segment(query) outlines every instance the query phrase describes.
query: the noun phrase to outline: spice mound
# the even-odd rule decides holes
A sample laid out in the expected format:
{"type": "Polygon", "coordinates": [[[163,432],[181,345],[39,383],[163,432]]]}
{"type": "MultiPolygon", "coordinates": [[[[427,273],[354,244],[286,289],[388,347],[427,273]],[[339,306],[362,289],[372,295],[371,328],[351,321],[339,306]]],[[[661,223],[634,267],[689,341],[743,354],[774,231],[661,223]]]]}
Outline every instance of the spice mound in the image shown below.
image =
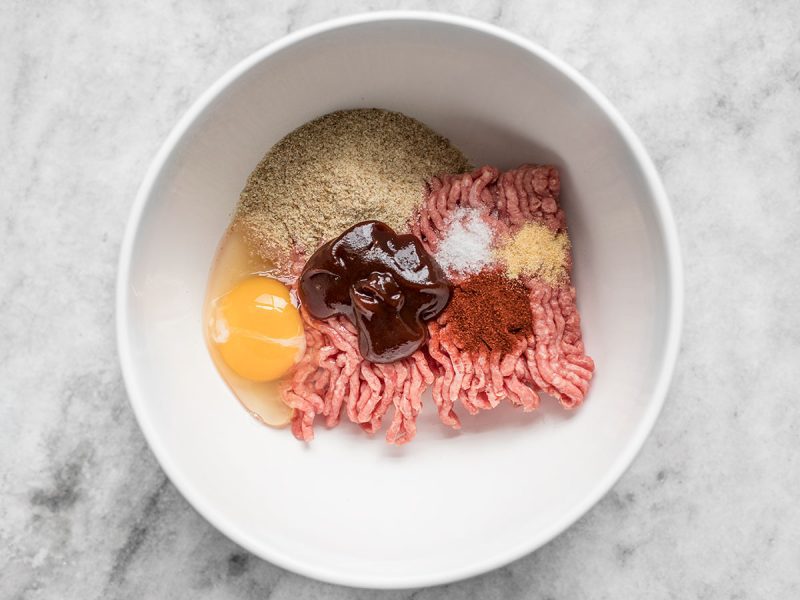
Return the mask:
{"type": "Polygon", "coordinates": [[[450,287],[442,271],[414,235],[398,235],[384,223],[368,221],[353,226],[338,237],[319,248],[305,265],[299,281],[299,296],[304,307],[315,319],[327,319],[336,315],[344,315],[357,329],[361,356],[372,363],[389,363],[412,355],[428,340],[428,334],[425,322],[439,315],[450,299],[450,287]]]}
{"type": "Polygon", "coordinates": [[[527,289],[520,281],[509,279],[498,271],[485,271],[469,277],[455,288],[449,308],[440,321],[441,325],[446,325],[459,349],[470,352],[493,351],[509,352],[532,333],[532,322],[527,289]]]}
{"type": "Polygon", "coordinates": [[[463,154],[445,139],[420,122],[400,113],[377,109],[358,109],[335,112],[310,122],[291,132],[274,146],[251,174],[241,195],[235,219],[255,251],[263,257],[279,264],[285,264],[294,249],[310,255],[322,242],[332,239],[353,224],[372,219],[382,221],[397,231],[406,231],[408,220],[423,200],[427,181],[438,174],[463,172],[470,167],[463,154]]]}

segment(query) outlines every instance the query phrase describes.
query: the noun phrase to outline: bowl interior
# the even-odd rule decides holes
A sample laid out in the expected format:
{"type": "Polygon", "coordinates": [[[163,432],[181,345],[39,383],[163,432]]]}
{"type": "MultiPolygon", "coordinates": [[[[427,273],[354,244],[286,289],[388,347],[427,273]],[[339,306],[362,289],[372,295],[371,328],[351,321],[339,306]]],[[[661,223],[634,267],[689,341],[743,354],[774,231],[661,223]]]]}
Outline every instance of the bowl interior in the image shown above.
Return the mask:
{"type": "Polygon", "coordinates": [[[660,188],[634,145],[596,97],[552,60],[492,28],[441,18],[356,19],[297,36],[248,60],[201,100],[167,143],[142,190],[140,211],[135,210],[120,274],[120,350],[131,399],[146,436],[168,474],[197,509],[232,538],[263,557],[300,572],[334,582],[379,587],[399,587],[441,582],[490,569],[537,547],[573,521],[601,496],[632,459],[658,412],[672,359],[670,346],[676,325],[676,268],[660,188]],[[598,367],[586,404],[570,414],[550,400],[535,415],[504,408],[472,418],[462,412],[463,432],[454,434],[438,424],[428,403],[415,442],[398,449],[368,438],[348,422],[329,432],[320,424],[316,440],[308,446],[296,442],[289,432],[263,428],[244,412],[218,375],[203,343],[201,310],[210,264],[247,176],[270,146],[302,123],[335,109],[379,107],[405,112],[450,138],[476,165],[490,163],[506,169],[524,162],[553,162],[562,168],[564,204],[574,248],[575,278],[586,346],[598,367]]]}

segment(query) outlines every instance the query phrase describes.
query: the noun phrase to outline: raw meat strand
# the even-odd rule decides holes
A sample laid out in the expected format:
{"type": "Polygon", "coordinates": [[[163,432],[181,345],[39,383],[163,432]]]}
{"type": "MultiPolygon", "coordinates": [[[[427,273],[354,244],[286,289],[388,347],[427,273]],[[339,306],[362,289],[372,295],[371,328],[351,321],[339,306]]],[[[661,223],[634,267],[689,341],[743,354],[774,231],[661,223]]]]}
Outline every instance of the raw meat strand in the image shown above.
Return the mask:
{"type": "MultiPolygon", "coordinates": [[[[403,362],[409,362],[408,366],[411,373],[410,384],[399,397],[395,396],[395,411],[392,422],[386,435],[387,442],[399,445],[406,443],[412,440],[416,433],[416,420],[422,406],[421,397],[428,379],[422,369],[417,357],[413,356],[403,362]]],[[[424,368],[429,371],[426,364],[424,368]]]]}
{"type": "Polygon", "coordinates": [[[482,402],[478,400],[478,394],[486,388],[487,380],[486,365],[487,367],[487,357],[486,353],[480,353],[477,357],[477,361],[473,360],[474,369],[476,374],[476,379],[475,383],[468,394],[471,403],[477,406],[482,402]]]}
{"type": "MultiPolygon", "coordinates": [[[[446,200],[446,206],[451,207],[451,210],[458,206],[462,205],[462,192],[469,191],[467,186],[471,184],[471,179],[467,173],[454,181],[446,200]]],[[[443,221],[447,213],[442,213],[443,221]]]]}
{"type": "Polygon", "coordinates": [[[311,441],[314,437],[313,426],[314,412],[304,412],[295,410],[295,415],[292,420],[291,428],[292,432],[297,439],[304,441],[311,441]]]}
{"type": "Polygon", "coordinates": [[[533,181],[535,170],[527,168],[528,169],[521,169],[523,175],[522,184],[527,200],[527,210],[531,215],[535,214],[541,205],[540,197],[535,193],[533,181]]]}
{"type": "Polygon", "coordinates": [[[499,182],[492,187],[496,210],[498,221],[505,223],[509,223],[508,214],[508,202],[505,193],[504,187],[499,182]]]}
{"type": "Polygon", "coordinates": [[[499,402],[502,392],[504,386],[503,381],[503,376],[500,370],[501,352],[498,349],[490,354],[490,367],[489,371],[491,379],[491,384],[492,396],[490,399],[491,408],[494,408],[499,402]]]}
{"type": "Polygon", "coordinates": [[[434,195],[429,198],[428,203],[428,213],[431,228],[438,232],[444,231],[444,213],[438,209],[441,204],[446,203],[446,199],[452,188],[452,180],[448,177],[443,180],[441,189],[434,195]]]}
{"type": "Polygon", "coordinates": [[[337,401],[337,393],[342,387],[340,380],[342,369],[337,356],[337,349],[332,346],[324,346],[320,350],[317,362],[323,369],[318,370],[311,383],[313,387],[318,393],[322,390],[331,389],[331,393],[324,395],[324,409],[322,412],[326,417],[326,425],[330,427],[334,426],[338,423],[339,413],[336,407],[337,401]]]}
{"type": "Polygon", "coordinates": [[[435,247],[438,240],[432,238],[432,230],[430,224],[429,204],[431,199],[441,190],[443,183],[442,178],[434,177],[429,184],[429,192],[417,213],[415,218],[411,220],[410,225],[411,232],[421,240],[427,241],[435,247]]]}
{"type": "MultiPolygon", "coordinates": [[[[446,340],[441,340],[441,345],[447,354],[452,364],[452,379],[444,383],[447,387],[446,391],[448,398],[448,403],[453,406],[462,396],[462,391],[461,386],[463,381],[465,370],[464,362],[461,357],[461,353],[453,343],[446,340]]],[[[473,411],[469,410],[473,415],[477,410],[473,411]]]]}
{"type": "Polygon", "coordinates": [[[429,326],[430,338],[427,349],[428,354],[437,365],[437,375],[433,383],[432,392],[432,396],[438,412],[440,420],[445,424],[455,429],[460,429],[460,422],[456,414],[453,410],[453,404],[444,390],[445,382],[444,374],[448,369],[452,369],[452,364],[440,348],[440,329],[436,322],[431,322],[429,326]]]}
{"type": "Polygon", "coordinates": [[[464,374],[461,385],[461,393],[465,394],[468,389],[470,389],[474,375],[474,366],[471,358],[468,353],[462,353],[461,357],[464,364],[464,374]]]}
{"type": "Polygon", "coordinates": [[[581,372],[587,380],[590,379],[595,368],[594,361],[589,356],[582,354],[567,354],[570,360],[570,364],[576,369],[581,369],[581,372]]]}
{"type": "Polygon", "coordinates": [[[395,394],[397,374],[396,376],[396,369],[394,364],[374,364],[373,367],[378,371],[383,382],[384,387],[383,394],[379,396],[376,395],[362,410],[358,415],[360,423],[363,425],[368,425],[372,433],[380,427],[381,418],[386,411],[381,412],[381,404],[386,401],[388,406],[395,394]]]}
{"type": "Polygon", "coordinates": [[[499,185],[503,188],[507,203],[506,209],[508,214],[508,219],[511,225],[518,226],[524,222],[524,217],[519,206],[519,198],[513,184],[513,172],[507,171],[500,176],[499,185]]]}
{"type": "Polygon", "coordinates": [[[515,406],[520,406],[526,411],[531,411],[538,407],[539,398],[534,389],[524,383],[518,376],[525,377],[525,372],[524,367],[519,369],[522,354],[527,346],[526,340],[521,340],[515,349],[504,356],[500,363],[500,372],[503,378],[503,382],[505,393],[515,406]]]}
{"type": "Polygon", "coordinates": [[[499,372],[502,377],[506,377],[512,375],[519,357],[525,349],[525,344],[524,340],[520,340],[512,351],[505,354],[501,359],[499,366],[499,372]]]}
{"type": "Polygon", "coordinates": [[[489,183],[495,180],[498,174],[496,169],[487,166],[482,168],[475,172],[474,184],[469,190],[467,205],[473,208],[493,208],[486,202],[491,200],[491,195],[484,196],[484,192],[489,183]]]}
{"type": "Polygon", "coordinates": [[[352,374],[346,369],[348,361],[348,356],[344,353],[339,353],[336,358],[336,363],[337,369],[336,376],[331,389],[331,411],[326,422],[327,426],[332,427],[338,423],[341,415],[342,409],[345,404],[345,398],[349,389],[349,384],[352,374]]]}
{"type": "MultiPolygon", "coordinates": [[[[424,381],[428,385],[432,385],[435,375],[432,369],[426,353],[422,350],[419,350],[413,354],[411,358],[416,365],[424,381]]],[[[418,400],[421,404],[421,395],[418,400]]]]}
{"type": "MultiPolygon", "coordinates": [[[[424,230],[428,227],[425,224],[429,223],[429,218],[426,205],[423,205],[419,210],[417,217],[410,226],[412,234],[421,240],[428,240],[428,236],[424,230]]],[[[432,243],[436,244],[435,239],[432,243]]]]}
{"type": "Polygon", "coordinates": [[[419,365],[414,362],[409,367],[411,374],[411,378],[408,393],[402,396],[398,408],[403,417],[404,435],[399,438],[394,438],[391,441],[387,435],[387,441],[403,443],[411,440],[416,432],[416,419],[422,407],[421,396],[425,389],[425,379],[420,369],[419,365]]]}
{"type": "Polygon", "coordinates": [[[523,411],[528,412],[535,410],[539,405],[539,397],[535,390],[519,379],[516,373],[513,373],[504,380],[508,390],[514,393],[518,399],[518,405],[522,407],[523,411]]]}
{"type": "Polygon", "coordinates": [[[388,395],[388,390],[382,382],[383,378],[380,370],[381,378],[373,370],[373,365],[366,361],[361,361],[360,370],[362,379],[367,385],[367,394],[360,397],[355,421],[359,423],[366,423],[370,421],[373,412],[382,397],[382,391],[388,395]]]}
{"type": "Polygon", "coordinates": [[[431,198],[435,198],[439,191],[442,189],[445,176],[441,175],[432,178],[428,185],[428,192],[422,204],[423,208],[427,211],[427,206],[431,198]]]}
{"type": "Polygon", "coordinates": [[[377,365],[385,374],[385,379],[387,382],[387,390],[380,399],[380,402],[375,409],[369,422],[362,424],[362,428],[369,433],[373,433],[380,429],[385,415],[388,410],[396,401],[398,396],[402,393],[408,373],[407,361],[403,360],[389,365],[377,365]]]}
{"type": "MultiPolygon", "coordinates": [[[[482,189],[480,197],[480,203],[491,211],[493,211],[496,206],[495,195],[493,191],[494,187],[488,187],[488,181],[487,186],[482,189]]],[[[503,222],[499,221],[497,222],[500,224],[503,222]]]]}
{"type": "MultiPolygon", "coordinates": [[[[476,414],[482,409],[486,408],[485,399],[479,398],[477,393],[473,394],[468,393],[470,388],[465,389],[462,383],[456,391],[456,397],[461,403],[468,411],[471,414],[476,414]]],[[[461,365],[462,370],[466,371],[468,369],[474,373],[474,365],[470,353],[464,352],[460,352],[454,344],[452,344],[453,349],[458,355],[458,359],[461,365]]]]}
{"type": "Polygon", "coordinates": [[[453,205],[454,200],[460,193],[462,182],[461,178],[454,178],[449,180],[449,189],[444,193],[439,194],[434,197],[435,203],[434,211],[441,219],[441,224],[437,222],[437,228],[441,231],[444,229],[443,224],[444,218],[448,211],[448,205],[453,205]]]}
{"type": "Polygon", "coordinates": [[[530,171],[526,169],[519,169],[514,172],[513,182],[515,193],[520,200],[519,205],[523,219],[527,222],[532,219],[531,208],[531,198],[526,189],[524,183],[524,178],[530,171]]]}
{"type": "Polygon", "coordinates": [[[348,417],[352,422],[360,424],[358,409],[359,405],[364,403],[371,394],[370,386],[363,378],[363,374],[360,373],[357,384],[358,386],[358,393],[356,396],[356,401],[348,406],[348,417]]]}
{"type": "Polygon", "coordinates": [[[420,239],[427,244],[428,251],[432,253],[436,252],[441,235],[444,230],[444,223],[443,218],[436,207],[439,198],[444,198],[449,194],[450,186],[450,177],[443,177],[440,182],[437,188],[429,197],[426,201],[423,208],[424,212],[423,218],[419,219],[420,234],[420,239]]]}

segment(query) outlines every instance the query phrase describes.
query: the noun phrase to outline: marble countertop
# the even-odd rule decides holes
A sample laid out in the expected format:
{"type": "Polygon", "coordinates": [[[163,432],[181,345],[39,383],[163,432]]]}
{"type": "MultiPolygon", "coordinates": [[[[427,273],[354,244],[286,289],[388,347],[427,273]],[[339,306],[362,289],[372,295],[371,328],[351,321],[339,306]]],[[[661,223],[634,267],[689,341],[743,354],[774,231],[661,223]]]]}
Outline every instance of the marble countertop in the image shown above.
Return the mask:
{"type": "Polygon", "coordinates": [[[722,2],[600,3],[587,0],[524,2],[458,2],[454,0],[305,2],[223,2],[52,3],[13,1],[0,7],[0,257],[0,598],[385,598],[390,599],[523,598],[800,598],[800,406],[794,386],[800,383],[800,15],[795,2],[722,2]],[[127,401],[116,356],[113,301],[117,258],[127,214],[147,165],[177,119],[205,88],[242,57],[291,30],[335,16],[371,9],[400,7],[458,12],[498,24],[532,38],[571,63],[606,93],[643,139],[663,177],[679,225],[686,269],[687,310],[681,355],[667,404],[640,456],[611,492],[572,528],[536,553],[482,577],[436,588],[391,592],[346,589],[309,580],[250,556],[197,515],[164,476],[139,431],[127,401]]]}

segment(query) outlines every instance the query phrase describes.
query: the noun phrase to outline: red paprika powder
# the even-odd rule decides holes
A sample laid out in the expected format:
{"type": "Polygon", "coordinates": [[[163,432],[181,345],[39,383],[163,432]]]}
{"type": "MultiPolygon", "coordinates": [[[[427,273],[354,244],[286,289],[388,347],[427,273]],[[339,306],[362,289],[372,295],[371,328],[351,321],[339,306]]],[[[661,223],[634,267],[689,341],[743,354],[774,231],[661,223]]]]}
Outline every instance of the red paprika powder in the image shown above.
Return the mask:
{"type": "Polygon", "coordinates": [[[470,277],[454,288],[450,303],[443,316],[448,330],[457,346],[467,352],[494,351],[498,350],[502,353],[510,352],[522,338],[530,336],[532,332],[532,319],[528,289],[518,280],[509,278],[499,271],[483,271],[470,277]]]}

